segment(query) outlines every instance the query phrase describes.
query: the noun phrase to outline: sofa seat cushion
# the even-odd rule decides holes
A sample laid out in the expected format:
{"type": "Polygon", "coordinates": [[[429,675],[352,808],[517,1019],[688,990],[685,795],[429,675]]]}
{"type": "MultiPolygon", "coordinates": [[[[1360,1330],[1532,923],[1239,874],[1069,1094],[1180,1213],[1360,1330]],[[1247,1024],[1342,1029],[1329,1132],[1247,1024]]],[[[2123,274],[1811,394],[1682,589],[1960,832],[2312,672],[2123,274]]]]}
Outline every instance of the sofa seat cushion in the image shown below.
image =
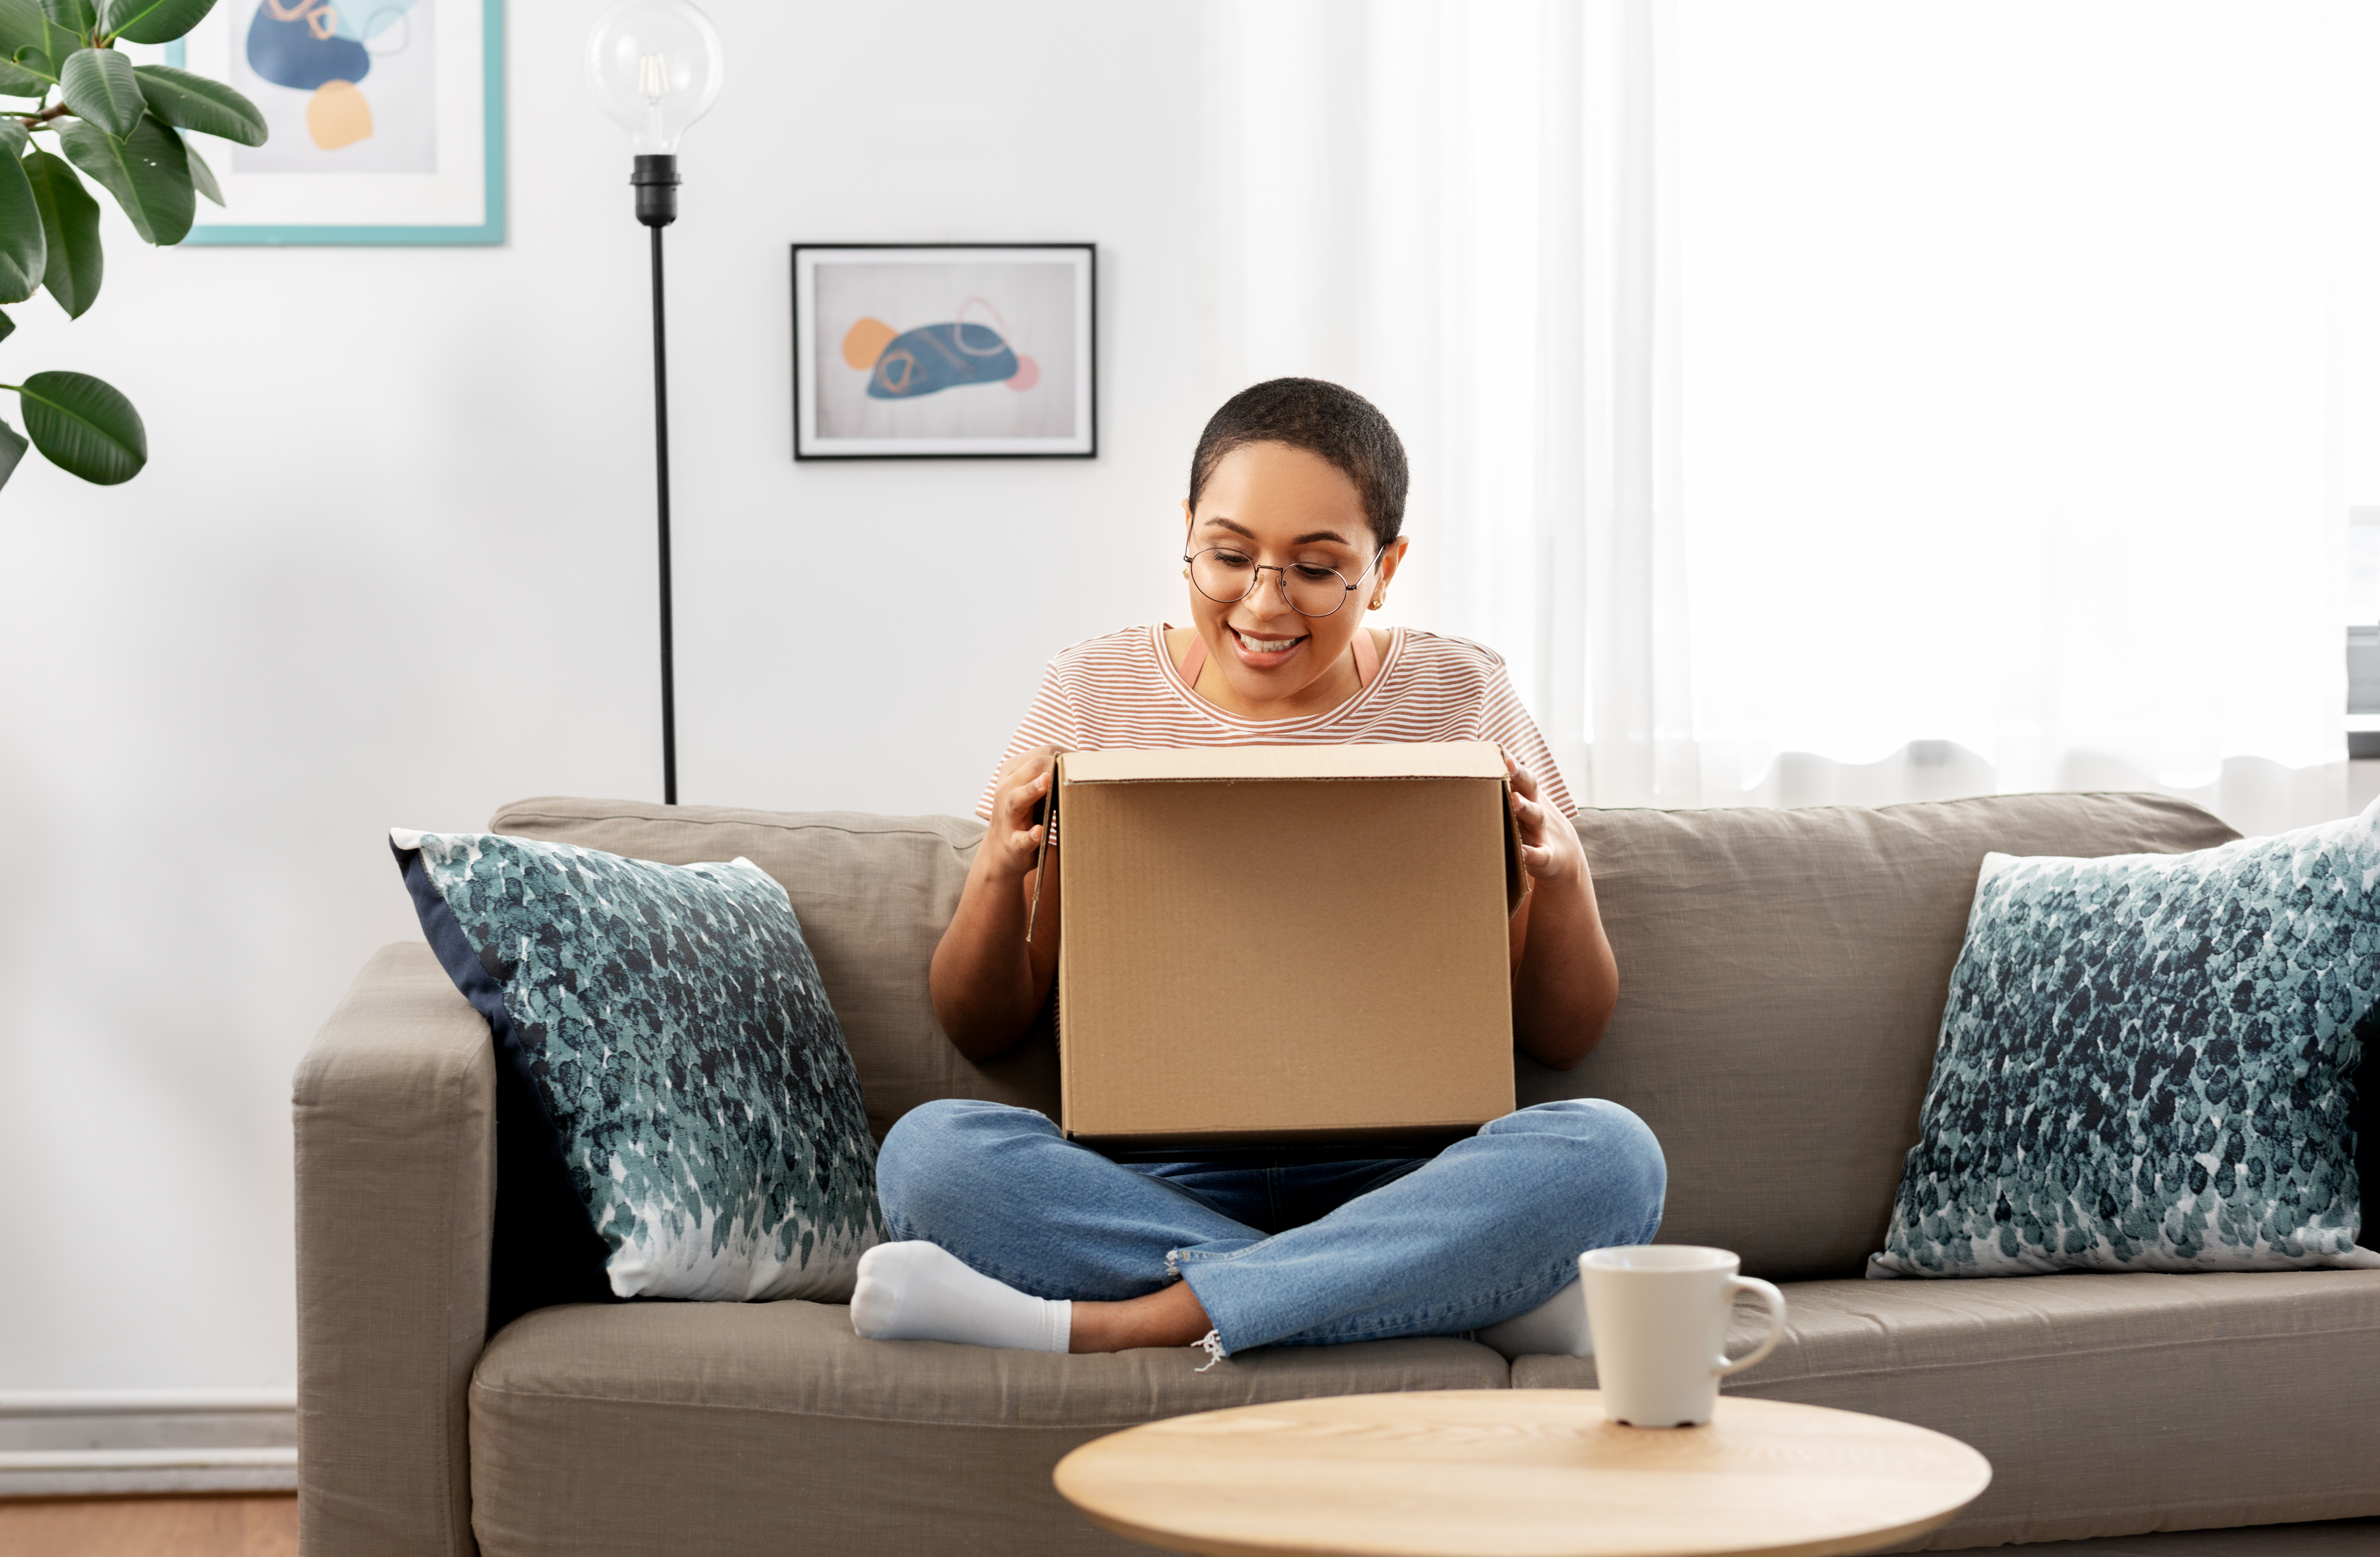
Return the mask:
{"type": "Polygon", "coordinates": [[[1484,1345],[1451,1338],[1254,1350],[1197,1372],[1205,1354],[1183,1347],[1076,1357],[926,1342],[867,1342],[853,1334],[846,1308],[791,1300],[750,1305],[646,1303],[548,1308],[501,1331],[480,1359],[469,1393],[473,1524],[485,1557],[528,1553],[901,1551],[946,1549],[951,1531],[965,1528],[971,1552],[1120,1552],[1142,1550],[1096,1529],[1056,1496],[1050,1473],[1064,1453],[1106,1432],[1166,1416],[1281,1399],[1371,1392],[1504,1387],[1506,1363],[1484,1345]]]}
{"type": "MultiPolygon", "coordinates": [[[[2088,1273],[1940,1282],[1827,1281],[1787,1284],[1790,1332],[1768,1359],[1727,1381],[1733,1393],[1868,1412],[1930,1427],[1968,1441],[1994,1463],[1994,1483],[1979,1501],[1926,1543],[1941,1549],[2380,1514],[2380,1271],[2306,1271],[2210,1274],[2088,1273]]],[[[1515,1388],[1593,1388],[1593,1359],[1525,1356],[1512,1367],[1515,1388]]],[[[1740,1305],[1730,1349],[1745,1351],[1765,1330],[1765,1314],[1740,1305]]]]}

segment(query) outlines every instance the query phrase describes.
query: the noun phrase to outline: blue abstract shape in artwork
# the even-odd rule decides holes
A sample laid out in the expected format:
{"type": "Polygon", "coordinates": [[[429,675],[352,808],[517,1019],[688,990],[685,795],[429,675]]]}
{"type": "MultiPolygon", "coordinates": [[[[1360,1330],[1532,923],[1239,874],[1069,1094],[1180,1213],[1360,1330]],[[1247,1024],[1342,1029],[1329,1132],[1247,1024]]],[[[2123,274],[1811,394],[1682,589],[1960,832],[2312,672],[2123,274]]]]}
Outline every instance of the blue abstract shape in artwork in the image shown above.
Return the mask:
{"type": "Polygon", "coordinates": [[[261,79],[285,88],[310,91],[332,80],[360,82],[370,71],[371,55],[359,41],[341,35],[318,36],[303,6],[283,6],[301,13],[287,19],[279,18],[271,4],[259,4],[249,31],[246,49],[249,64],[261,79]]]}
{"type": "Polygon", "coordinates": [[[887,344],[872,368],[867,388],[868,397],[880,399],[912,399],[958,385],[1000,383],[1013,378],[1018,371],[1018,358],[998,332],[989,326],[968,322],[925,325],[899,335],[887,344]]]}

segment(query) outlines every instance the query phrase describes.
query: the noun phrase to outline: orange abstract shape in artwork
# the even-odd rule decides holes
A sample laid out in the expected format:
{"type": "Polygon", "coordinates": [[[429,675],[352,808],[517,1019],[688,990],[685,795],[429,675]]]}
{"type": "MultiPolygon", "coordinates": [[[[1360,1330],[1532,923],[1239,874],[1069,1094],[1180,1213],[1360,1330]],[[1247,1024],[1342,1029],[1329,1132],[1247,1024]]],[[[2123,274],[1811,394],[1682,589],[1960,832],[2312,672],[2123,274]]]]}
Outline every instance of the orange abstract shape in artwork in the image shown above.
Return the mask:
{"type": "Polygon", "coordinates": [[[890,324],[872,317],[863,317],[852,325],[844,337],[841,349],[844,359],[850,368],[864,371],[874,367],[887,345],[899,334],[890,324]]]}
{"type": "Polygon", "coordinates": [[[310,136],[317,146],[324,150],[335,150],[370,137],[374,130],[369,102],[354,83],[337,79],[324,82],[313,94],[308,104],[307,120],[310,136]]]}

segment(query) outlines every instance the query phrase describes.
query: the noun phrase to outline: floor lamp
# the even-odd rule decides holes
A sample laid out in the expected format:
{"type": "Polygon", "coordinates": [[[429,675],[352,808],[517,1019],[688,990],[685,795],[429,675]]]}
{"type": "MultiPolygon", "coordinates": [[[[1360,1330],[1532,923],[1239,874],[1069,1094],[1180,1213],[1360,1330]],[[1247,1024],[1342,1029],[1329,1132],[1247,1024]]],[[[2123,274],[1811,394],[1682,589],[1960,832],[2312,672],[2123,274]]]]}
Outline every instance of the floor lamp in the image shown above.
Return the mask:
{"type": "Polygon", "coordinates": [[[628,0],[602,15],[588,42],[585,63],[589,85],[601,107],[632,136],[635,214],[650,232],[652,309],[662,724],[664,803],[677,802],[670,489],[662,230],[677,216],[676,148],[685,130],[711,108],[723,82],[723,53],[717,31],[706,16],[687,0],[628,0]]]}

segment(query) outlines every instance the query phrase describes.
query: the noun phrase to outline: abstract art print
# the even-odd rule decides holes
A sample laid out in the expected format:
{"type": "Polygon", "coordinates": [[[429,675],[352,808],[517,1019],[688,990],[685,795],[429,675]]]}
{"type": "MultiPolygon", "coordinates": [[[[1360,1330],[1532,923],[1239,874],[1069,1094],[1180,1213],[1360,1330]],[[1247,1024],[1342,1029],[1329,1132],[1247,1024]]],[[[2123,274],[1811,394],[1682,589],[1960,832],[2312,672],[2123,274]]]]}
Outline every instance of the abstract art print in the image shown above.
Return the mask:
{"type": "Polygon", "coordinates": [[[203,214],[187,241],[206,244],[498,244],[504,237],[503,2],[489,0],[222,0],[168,59],[230,82],[260,107],[271,130],[265,145],[236,149],[217,173],[228,209],[203,214]]]}
{"type": "Polygon", "coordinates": [[[795,458],[1090,456],[1096,455],[1095,248],[1088,244],[1005,245],[795,245],[793,249],[795,458]]]}

